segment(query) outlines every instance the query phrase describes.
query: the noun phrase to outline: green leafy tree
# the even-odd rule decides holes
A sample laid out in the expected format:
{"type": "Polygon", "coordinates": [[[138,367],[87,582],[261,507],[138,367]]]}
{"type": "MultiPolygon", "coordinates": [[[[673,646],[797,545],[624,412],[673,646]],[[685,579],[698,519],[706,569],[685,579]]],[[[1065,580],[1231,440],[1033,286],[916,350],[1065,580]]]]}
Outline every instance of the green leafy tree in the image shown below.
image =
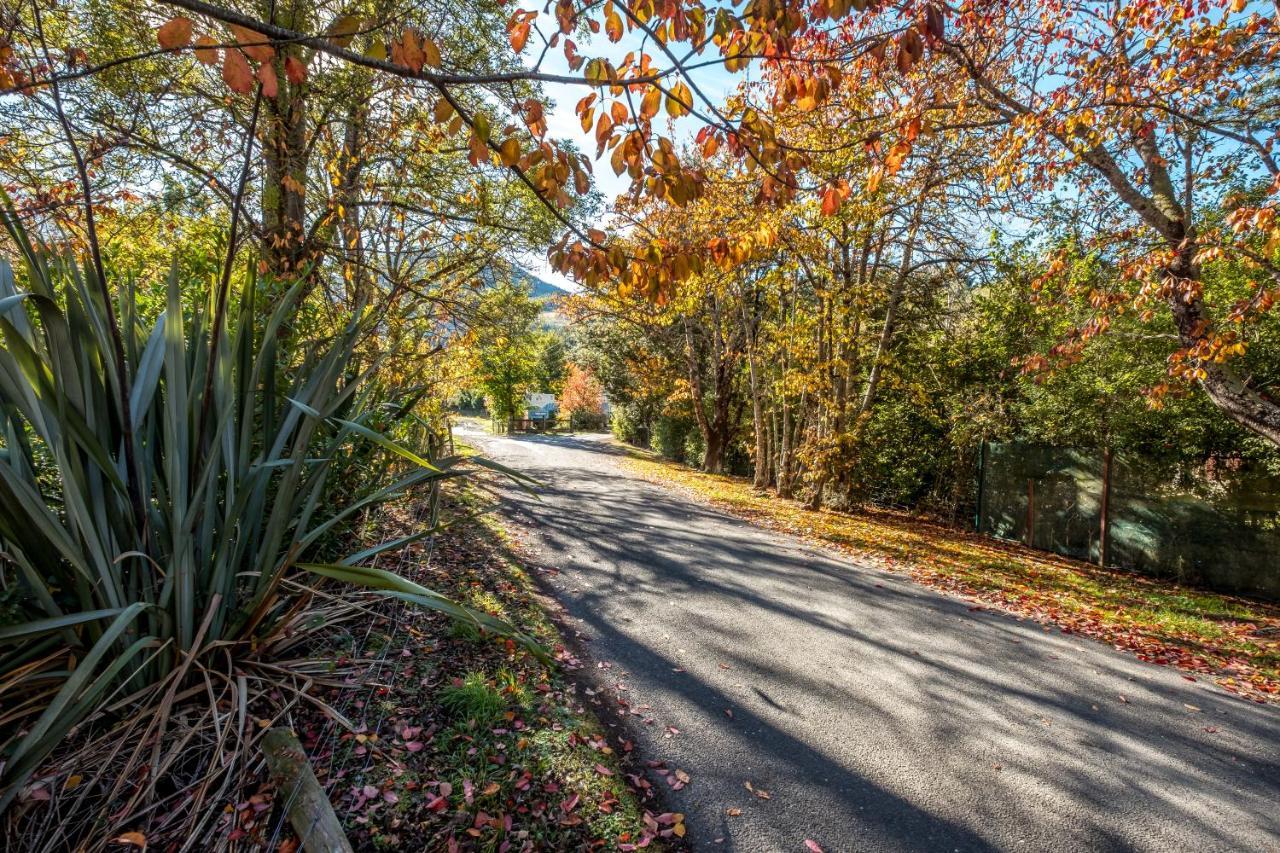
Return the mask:
{"type": "Polygon", "coordinates": [[[506,278],[480,297],[467,344],[474,354],[476,383],[484,391],[491,417],[500,424],[505,424],[520,414],[523,408],[525,394],[532,390],[538,379],[539,355],[538,336],[534,326],[540,307],[523,289],[506,278]]]}
{"type": "Polygon", "coordinates": [[[554,332],[545,332],[538,336],[538,356],[535,372],[536,390],[560,396],[564,388],[569,372],[565,343],[561,335],[554,332]]]}

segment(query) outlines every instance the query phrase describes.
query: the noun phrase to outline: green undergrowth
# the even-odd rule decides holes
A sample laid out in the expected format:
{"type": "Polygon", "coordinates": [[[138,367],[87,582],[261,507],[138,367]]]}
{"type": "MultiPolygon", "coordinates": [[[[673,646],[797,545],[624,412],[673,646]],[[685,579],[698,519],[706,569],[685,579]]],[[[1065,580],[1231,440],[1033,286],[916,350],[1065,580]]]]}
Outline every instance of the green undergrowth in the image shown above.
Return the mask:
{"type": "MultiPolygon", "coordinates": [[[[299,732],[357,850],[626,850],[653,834],[639,799],[625,781],[630,759],[611,748],[597,719],[583,705],[567,667],[575,663],[538,598],[534,582],[495,519],[480,513],[449,528],[396,570],[468,606],[507,619],[537,639],[559,662],[548,668],[519,646],[465,623],[452,623],[440,616],[389,606],[372,630],[349,625],[334,665],[350,657],[376,659],[365,682],[353,690],[335,690],[328,701],[353,724],[355,731],[342,732],[319,717],[299,732]]],[[[469,516],[481,507],[480,495],[469,489],[452,489],[445,517],[469,516]]],[[[654,838],[646,849],[661,849],[654,838]]],[[[381,537],[404,534],[382,530],[381,537]]]]}

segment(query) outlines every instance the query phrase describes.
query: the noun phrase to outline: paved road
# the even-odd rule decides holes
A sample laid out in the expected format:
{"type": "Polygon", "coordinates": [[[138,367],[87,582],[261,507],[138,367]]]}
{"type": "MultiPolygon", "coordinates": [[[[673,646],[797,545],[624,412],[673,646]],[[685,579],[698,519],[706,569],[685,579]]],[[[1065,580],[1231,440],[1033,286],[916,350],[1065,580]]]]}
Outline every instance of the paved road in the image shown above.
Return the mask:
{"type": "Polygon", "coordinates": [[[467,436],[493,457],[542,478],[549,488],[541,502],[515,495],[505,511],[531,529],[528,543],[539,549],[556,595],[583,636],[601,684],[624,683],[626,699],[655,722],[632,717],[639,750],[691,774],[689,787],[669,794],[670,807],[685,813],[690,840],[698,850],[803,851],[806,837],[830,851],[1136,850],[1171,851],[1280,851],[1280,708],[1254,705],[1102,645],[995,613],[969,610],[967,603],[759,528],[627,475],[605,436],[498,438],[467,436]],[[747,781],[771,795],[763,801],[745,789],[747,781]]]}

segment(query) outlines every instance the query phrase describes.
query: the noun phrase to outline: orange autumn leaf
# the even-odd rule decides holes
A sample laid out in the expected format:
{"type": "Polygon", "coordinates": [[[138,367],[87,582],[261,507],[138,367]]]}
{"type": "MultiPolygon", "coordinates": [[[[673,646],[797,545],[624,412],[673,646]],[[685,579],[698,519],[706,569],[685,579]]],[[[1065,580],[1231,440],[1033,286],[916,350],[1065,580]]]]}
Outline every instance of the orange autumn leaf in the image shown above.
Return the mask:
{"type": "Polygon", "coordinates": [[[227,86],[234,92],[241,94],[251,94],[254,87],[254,74],[247,60],[241,51],[233,48],[229,48],[224,51],[222,71],[222,77],[227,86]]]}
{"type": "Polygon", "coordinates": [[[217,41],[212,37],[208,35],[202,35],[196,39],[194,51],[195,57],[202,64],[211,66],[218,64],[220,57],[220,50],[216,47],[217,41]]]}
{"type": "Polygon", "coordinates": [[[157,31],[157,41],[163,49],[174,49],[184,47],[190,43],[192,37],[193,23],[188,17],[176,17],[159,27],[157,31]]]}
{"type": "Polygon", "coordinates": [[[227,24],[228,28],[234,37],[235,41],[245,55],[257,62],[269,62],[274,58],[275,52],[268,42],[269,38],[262,34],[242,26],[234,24],[227,24]]]}
{"type": "Polygon", "coordinates": [[[290,56],[285,59],[284,67],[285,75],[291,84],[298,85],[305,81],[306,75],[306,67],[297,57],[290,56]]]}
{"type": "Polygon", "coordinates": [[[259,68],[257,72],[257,76],[262,86],[262,93],[264,98],[275,98],[278,94],[278,80],[273,67],[270,63],[263,63],[259,68]]]}

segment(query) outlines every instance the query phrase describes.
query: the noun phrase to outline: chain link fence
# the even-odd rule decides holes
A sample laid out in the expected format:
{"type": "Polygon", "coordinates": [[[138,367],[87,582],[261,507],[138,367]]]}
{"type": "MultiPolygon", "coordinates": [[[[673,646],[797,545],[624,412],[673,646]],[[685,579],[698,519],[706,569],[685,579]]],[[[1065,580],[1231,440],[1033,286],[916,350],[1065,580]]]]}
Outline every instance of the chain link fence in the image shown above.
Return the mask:
{"type": "Polygon", "coordinates": [[[1014,443],[988,443],[981,453],[976,527],[980,532],[1093,563],[1128,569],[1222,591],[1280,600],[1280,478],[1251,468],[1239,460],[1214,460],[1196,467],[1168,463],[1129,452],[1066,448],[1014,443]]]}

